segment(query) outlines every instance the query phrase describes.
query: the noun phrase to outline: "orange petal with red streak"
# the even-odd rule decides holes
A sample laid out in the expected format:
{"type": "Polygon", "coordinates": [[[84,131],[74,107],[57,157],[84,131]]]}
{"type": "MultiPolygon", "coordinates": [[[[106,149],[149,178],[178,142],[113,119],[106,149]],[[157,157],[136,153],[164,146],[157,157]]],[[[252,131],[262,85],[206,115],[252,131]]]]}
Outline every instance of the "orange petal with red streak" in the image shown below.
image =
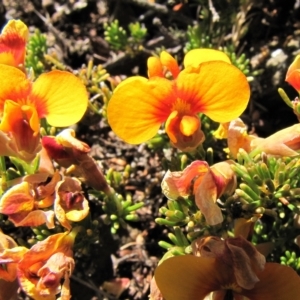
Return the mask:
{"type": "Polygon", "coordinates": [[[78,122],[83,116],[86,110],[88,102],[88,95],[85,86],[80,79],[71,73],[63,71],[56,70],[42,74],[34,83],[32,92],[29,99],[34,103],[40,118],[46,118],[50,125],[58,127],[63,127],[72,125],[78,122]]]}
{"type": "Polygon", "coordinates": [[[159,58],[152,56],[154,57],[149,57],[147,61],[148,72],[148,76],[149,78],[154,77],[164,77],[163,67],[161,62],[159,58]]]}
{"type": "Polygon", "coordinates": [[[34,199],[30,192],[30,188],[28,183],[27,182],[23,182],[21,183],[16,185],[11,188],[6,192],[5,192],[0,201],[0,211],[2,214],[6,214],[8,215],[12,214],[16,214],[20,212],[27,212],[31,211],[34,207],[34,199]]]}
{"type": "Polygon", "coordinates": [[[201,112],[205,114],[216,122],[228,122],[238,117],[246,109],[250,95],[250,88],[246,77],[238,68],[223,61],[203,62],[198,69],[193,69],[189,68],[180,72],[176,80],[177,90],[177,97],[186,101],[191,105],[191,111],[195,114],[201,112]]]}
{"type": "Polygon", "coordinates": [[[300,55],[297,55],[293,62],[288,69],[285,80],[286,81],[291,85],[299,92],[300,90],[300,55]]]}
{"type": "Polygon", "coordinates": [[[31,91],[31,82],[27,79],[25,74],[17,68],[11,66],[5,65],[0,64],[0,75],[1,79],[0,84],[0,112],[3,112],[5,100],[11,100],[15,102],[24,104],[29,95],[31,91]]]}
{"type": "Polygon", "coordinates": [[[5,63],[4,64],[8,63],[16,67],[21,64],[24,64],[26,49],[26,43],[29,37],[29,31],[26,25],[22,21],[18,20],[10,20],[3,29],[0,38],[0,52],[4,52],[12,54],[13,58],[13,64],[11,59],[7,60],[8,57],[2,56],[0,54],[0,64],[5,63]]]}
{"type": "Polygon", "coordinates": [[[161,125],[167,118],[171,111],[172,104],[176,98],[174,94],[172,83],[170,81],[163,78],[157,77],[148,80],[142,77],[136,76],[122,82],[114,92],[114,93],[108,104],[107,113],[108,121],[113,131],[121,138],[128,143],[133,144],[138,144],[147,141],[155,135],[161,125]]]}
{"type": "Polygon", "coordinates": [[[173,78],[175,79],[178,75],[180,71],[177,61],[175,60],[173,56],[171,56],[168,52],[164,51],[162,51],[160,55],[160,59],[163,66],[164,66],[169,70],[172,75],[173,78]]]}

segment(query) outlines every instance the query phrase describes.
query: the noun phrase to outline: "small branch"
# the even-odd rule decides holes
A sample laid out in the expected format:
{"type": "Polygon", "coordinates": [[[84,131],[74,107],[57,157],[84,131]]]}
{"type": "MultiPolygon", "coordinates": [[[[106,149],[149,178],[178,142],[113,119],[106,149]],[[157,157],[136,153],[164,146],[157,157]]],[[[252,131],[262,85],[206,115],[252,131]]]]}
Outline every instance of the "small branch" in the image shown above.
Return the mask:
{"type": "Polygon", "coordinates": [[[164,5],[159,4],[155,3],[152,3],[145,0],[123,0],[123,2],[132,3],[140,6],[150,10],[153,10],[158,13],[167,14],[169,13],[169,9],[164,5]]]}
{"type": "Polygon", "coordinates": [[[208,0],[208,2],[209,8],[212,14],[212,22],[214,23],[219,21],[220,19],[220,17],[215,8],[213,5],[213,4],[212,0],[208,0]]]}

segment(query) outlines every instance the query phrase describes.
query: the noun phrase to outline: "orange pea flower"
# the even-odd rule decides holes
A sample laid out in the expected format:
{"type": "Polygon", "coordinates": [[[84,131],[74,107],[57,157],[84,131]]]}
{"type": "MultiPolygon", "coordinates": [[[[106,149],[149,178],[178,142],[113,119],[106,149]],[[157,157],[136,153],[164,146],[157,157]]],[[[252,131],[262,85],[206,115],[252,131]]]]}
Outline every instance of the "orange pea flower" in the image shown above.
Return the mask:
{"type": "Polygon", "coordinates": [[[257,251],[253,245],[242,237],[230,238],[223,240],[217,237],[208,237],[196,241],[194,245],[194,254],[199,256],[188,255],[171,257],[163,261],[157,268],[155,272],[155,277],[156,283],[165,300],[174,300],[207,299],[206,296],[212,293],[212,298],[218,300],[229,299],[243,300],[241,299],[264,300],[298,299],[300,292],[300,278],[292,268],[275,263],[265,263],[265,257],[257,251]]]}
{"type": "Polygon", "coordinates": [[[300,55],[297,55],[296,57],[288,69],[285,80],[286,81],[298,91],[299,94],[300,92],[300,55]]]}
{"type": "Polygon", "coordinates": [[[162,182],[162,190],[166,197],[172,200],[176,200],[179,196],[184,197],[189,196],[191,189],[195,197],[195,203],[205,217],[206,220],[209,225],[215,225],[221,223],[223,220],[223,216],[220,208],[216,202],[217,200],[222,194],[227,193],[231,194],[236,189],[236,177],[230,166],[230,161],[221,162],[209,167],[206,161],[194,161],[182,171],[178,172],[167,172],[162,182]]]}
{"type": "Polygon", "coordinates": [[[196,49],[187,53],[184,59],[184,70],[180,71],[177,63],[168,53],[162,52],[160,59],[150,57],[148,61],[148,69],[149,79],[140,76],[136,76],[126,79],[118,86],[109,102],[107,110],[108,121],[113,130],[119,137],[132,144],[139,144],[152,138],[157,132],[162,123],[165,123],[165,129],[173,145],[182,151],[189,151],[195,149],[204,139],[204,135],[201,129],[201,124],[198,114],[202,112],[216,122],[227,122],[239,116],[245,109],[249,99],[250,91],[247,79],[241,71],[231,64],[229,58],[223,52],[210,49],[196,49]],[[172,80],[165,79],[172,76],[172,80]]]}
{"type": "Polygon", "coordinates": [[[69,230],[72,228],[70,222],[78,222],[82,220],[87,216],[89,212],[89,208],[88,201],[84,196],[81,187],[81,183],[78,179],[74,178],[66,177],[61,181],[57,183],[56,188],[56,195],[54,203],[54,213],[60,224],[69,230]]]}
{"type": "Polygon", "coordinates": [[[26,25],[22,21],[18,20],[10,20],[2,30],[0,37],[0,64],[4,64],[9,65],[16,67],[24,68],[24,64],[26,51],[26,44],[28,40],[29,35],[29,31],[26,25]]]}
{"type": "Polygon", "coordinates": [[[75,237],[73,232],[67,232],[55,234],[36,244],[24,254],[23,258],[18,265],[18,277],[21,288],[25,291],[26,294],[36,300],[54,300],[59,292],[64,291],[65,294],[63,299],[71,299],[69,288],[69,279],[74,268],[75,263],[72,257],[73,253],[72,249],[75,237]],[[61,285],[62,279],[64,284],[61,285]]]}
{"type": "Polygon", "coordinates": [[[46,118],[49,124],[56,127],[60,127],[69,126],[79,121],[82,117],[87,107],[88,97],[84,84],[74,75],[68,72],[55,70],[41,75],[36,81],[32,83],[23,72],[16,68],[5,65],[0,65],[0,75],[1,79],[0,88],[0,111],[3,115],[0,125],[0,156],[16,156],[30,162],[36,156],[36,152],[40,150],[40,138],[39,131],[41,118],[46,118]]]}
{"type": "Polygon", "coordinates": [[[45,183],[49,175],[45,173],[37,174],[27,176],[21,183],[15,185],[3,194],[0,200],[0,213],[7,215],[9,220],[16,226],[38,226],[45,223],[48,228],[54,228],[54,212],[51,210],[44,211],[43,208],[48,208],[53,205],[55,196],[55,187],[61,176],[56,172],[49,183],[45,183]]]}

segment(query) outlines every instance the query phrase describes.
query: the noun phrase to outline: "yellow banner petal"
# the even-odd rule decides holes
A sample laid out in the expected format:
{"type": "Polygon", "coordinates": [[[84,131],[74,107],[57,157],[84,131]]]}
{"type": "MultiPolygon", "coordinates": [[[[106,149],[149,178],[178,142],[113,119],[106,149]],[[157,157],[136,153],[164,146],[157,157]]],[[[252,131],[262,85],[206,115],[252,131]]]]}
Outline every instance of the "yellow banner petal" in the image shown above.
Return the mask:
{"type": "Polygon", "coordinates": [[[231,63],[231,62],[228,56],[223,52],[218,50],[210,49],[206,49],[202,48],[204,49],[194,49],[190,51],[185,55],[184,60],[184,66],[185,68],[189,66],[197,66],[202,63],[204,62],[211,61],[223,61],[227,63],[231,63]]]}
{"type": "Polygon", "coordinates": [[[185,99],[190,103],[192,112],[196,114],[201,112],[205,114],[213,120],[217,122],[228,122],[240,116],[247,106],[250,96],[250,88],[246,77],[238,68],[223,61],[212,61],[208,62],[202,63],[198,69],[188,69],[181,72],[176,81],[178,89],[177,94],[180,99],[185,99]]]}
{"type": "Polygon", "coordinates": [[[127,80],[123,81],[121,85],[116,89],[108,104],[107,113],[108,121],[114,132],[121,138],[128,143],[133,144],[138,144],[147,141],[155,135],[161,124],[166,120],[170,113],[172,102],[176,100],[171,82],[163,78],[157,77],[147,80],[145,78],[137,76],[138,77],[132,77],[127,80]]]}
{"type": "Polygon", "coordinates": [[[51,126],[64,127],[72,125],[78,122],[83,116],[86,110],[88,102],[88,95],[85,87],[81,80],[74,75],[68,72],[55,70],[41,75],[33,84],[33,90],[30,99],[34,104],[38,112],[39,117],[41,118],[45,117],[51,126]]]}

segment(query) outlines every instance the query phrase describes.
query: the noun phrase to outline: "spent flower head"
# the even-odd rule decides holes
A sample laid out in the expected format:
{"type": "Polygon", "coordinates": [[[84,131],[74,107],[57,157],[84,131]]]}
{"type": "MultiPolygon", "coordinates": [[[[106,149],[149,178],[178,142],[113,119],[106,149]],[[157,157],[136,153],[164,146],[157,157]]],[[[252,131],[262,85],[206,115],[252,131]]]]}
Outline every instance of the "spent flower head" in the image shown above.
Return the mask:
{"type": "Polygon", "coordinates": [[[181,172],[167,172],[162,182],[162,189],[164,194],[170,199],[175,200],[179,197],[186,197],[192,193],[195,197],[195,203],[205,217],[206,221],[209,225],[215,225],[221,223],[223,220],[223,216],[220,208],[215,201],[224,193],[231,193],[235,190],[236,184],[236,180],[235,175],[230,166],[231,161],[226,161],[218,163],[210,167],[208,165],[206,161],[194,161],[181,172]]]}
{"type": "Polygon", "coordinates": [[[235,299],[249,299],[253,300],[272,299],[280,300],[285,299],[296,299],[300,293],[300,279],[296,272],[291,268],[275,263],[266,263],[265,258],[250,242],[241,237],[222,239],[218,237],[211,236],[194,241],[194,256],[190,255],[174,256],[163,261],[157,268],[155,272],[155,277],[156,283],[165,300],[176,300],[203,299],[212,292],[213,294],[213,299],[226,299],[229,295],[235,299]]]}

